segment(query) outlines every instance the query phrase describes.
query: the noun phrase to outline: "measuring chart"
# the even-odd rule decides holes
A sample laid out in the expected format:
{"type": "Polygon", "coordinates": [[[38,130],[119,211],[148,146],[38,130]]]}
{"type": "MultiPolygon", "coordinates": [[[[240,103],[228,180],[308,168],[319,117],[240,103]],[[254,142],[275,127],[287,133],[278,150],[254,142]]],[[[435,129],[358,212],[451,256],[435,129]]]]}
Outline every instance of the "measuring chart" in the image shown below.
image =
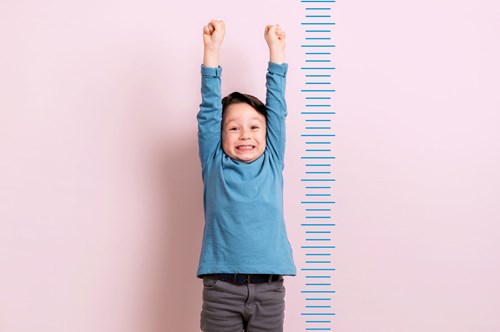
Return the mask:
{"type": "Polygon", "coordinates": [[[305,217],[301,224],[304,240],[300,247],[304,262],[301,271],[304,281],[301,288],[304,306],[301,312],[306,331],[331,331],[335,312],[332,304],[335,292],[333,278],[335,268],[332,262],[335,248],[332,236],[334,232],[333,209],[335,204],[332,187],[335,181],[332,171],[332,164],[335,159],[333,145],[334,134],[332,128],[335,114],[333,102],[335,91],[333,87],[333,80],[335,69],[333,62],[333,51],[335,47],[332,36],[335,23],[332,16],[332,7],[336,1],[318,0],[300,0],[305,14],[301,24],[305,33],[301,46],[304,56],[304,62],[300,69],[304,78],[301,92],[304,102],[301,113],[302,122],[304,126],[301,132],[303,151],[301,156],[305,171],[301,179],[304,195],[301,201],[305,217]]]}

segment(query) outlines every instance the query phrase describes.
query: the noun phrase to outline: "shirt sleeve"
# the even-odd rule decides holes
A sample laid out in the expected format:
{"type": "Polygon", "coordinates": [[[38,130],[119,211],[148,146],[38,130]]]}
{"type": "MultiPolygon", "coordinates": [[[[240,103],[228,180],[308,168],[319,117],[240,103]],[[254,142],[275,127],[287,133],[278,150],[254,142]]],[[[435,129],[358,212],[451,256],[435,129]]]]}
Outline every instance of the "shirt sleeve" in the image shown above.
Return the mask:
{"type": "Polygon", "coordinates": [[[206,166],[207,162],[213,158],[220,144],[221,136],[222,103],[221,100],[221,77],[222,69],[220,66],[216,68],[201,66],[201,87],[202,101],[200,105],[200,109],[197,115],[198,127],[198,136],[199,152],[202,168],[206,166]]]}
{"type": "Polygon", "coordinates": [[[266,95],[267,119],[267,146],[270,152],[283,163],[285,149],[286,132],[285,127],[285,120],[287,113],[287,108],[285,98],[286,75],[288,67],[287,63],[279,64],[269,62],[266,78],[266,86],[267,90],[266,95]]]}

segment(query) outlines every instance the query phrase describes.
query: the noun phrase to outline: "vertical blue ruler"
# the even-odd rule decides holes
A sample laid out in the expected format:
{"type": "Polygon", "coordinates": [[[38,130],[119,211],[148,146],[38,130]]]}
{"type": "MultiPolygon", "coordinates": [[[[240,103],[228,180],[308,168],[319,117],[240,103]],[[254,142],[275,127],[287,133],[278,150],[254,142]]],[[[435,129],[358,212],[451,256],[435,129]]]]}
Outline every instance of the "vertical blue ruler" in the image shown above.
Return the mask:
{"type": "Polygon", "coordinates": [[[305,60],[300,69],[304,78],[301,90],[303,101],[301,115],[303,126],[301,133],[303,144],[303,151],[301,155],[305,171],[301,179],[304,195],[301,201],[305,217],[301,224],[304,241],[300,244],[304,263],[300,271],[304,281],[301,290],[304,306],[301,313],[306,331],[332,331],[333,321],[335,314],[333,303],[335,292],[333,255],[335,248],[333,237],[335,226],[333,215],[335,203],[332,190],[335,180],[332,170],[335,158],[333,146],[334,132],[332,128],[335,116],[333,79],[335,71],[333,56],[335,47],[332,36],[335,25],[333,18],[333,6],[336,0],[301,0],[304,14],[301,24],[306,35],[301,45],[305,60]]]}

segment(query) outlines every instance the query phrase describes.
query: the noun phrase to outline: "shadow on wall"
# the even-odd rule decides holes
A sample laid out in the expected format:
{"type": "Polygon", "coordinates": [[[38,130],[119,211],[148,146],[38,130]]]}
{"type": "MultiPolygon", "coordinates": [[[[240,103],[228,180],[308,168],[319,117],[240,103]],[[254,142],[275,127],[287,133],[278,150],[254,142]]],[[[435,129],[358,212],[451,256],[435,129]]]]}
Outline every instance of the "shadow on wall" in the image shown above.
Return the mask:
{"type": "Polygon", "coordinates": [[[204,221],[203,216],[203,193],[201,175],[201,168],[198,156],[198,148],[195,135],[188,137],[178,137],[174,140],[167,139],[163,141],[151,151],[152,185],[154,192],[154,204],[155,208],[154,225],[151,231],[151,244],[146,243],[153,252],[148,259],[151,274],[148,278],[153,282],[146,286],[147,292],[147,297],[145,317],[150,328],[142,331],[158,332],[179,331],[199,331],[199,320],[201,308],[201,300],[202,282],[196,276],[201,245],[204,221]]]}

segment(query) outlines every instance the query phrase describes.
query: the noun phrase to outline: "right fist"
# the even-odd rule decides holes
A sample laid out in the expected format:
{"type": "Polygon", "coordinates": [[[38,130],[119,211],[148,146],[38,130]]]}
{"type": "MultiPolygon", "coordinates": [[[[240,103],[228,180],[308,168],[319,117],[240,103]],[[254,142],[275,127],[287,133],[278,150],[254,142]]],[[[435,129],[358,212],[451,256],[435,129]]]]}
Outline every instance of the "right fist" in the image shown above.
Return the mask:
{"type": "Polygon", "coordinates": [[[285,41],[286,33],[282,30],[278,24],[274,25],[267,25],[265,28],[264,36],[269,48],[271,49],[276,48],[283,50],[285,49],[285,41]]]}
{"type": "Polygon", "coordinates": [[[203,39],[205,47],[212,49],[218,49],[221,45],[224,38],[225,32],[225,25],[224,21],[220,20],[216,20],[212,19],[205,27],[204,25],[203,34],[203,39]]]}

